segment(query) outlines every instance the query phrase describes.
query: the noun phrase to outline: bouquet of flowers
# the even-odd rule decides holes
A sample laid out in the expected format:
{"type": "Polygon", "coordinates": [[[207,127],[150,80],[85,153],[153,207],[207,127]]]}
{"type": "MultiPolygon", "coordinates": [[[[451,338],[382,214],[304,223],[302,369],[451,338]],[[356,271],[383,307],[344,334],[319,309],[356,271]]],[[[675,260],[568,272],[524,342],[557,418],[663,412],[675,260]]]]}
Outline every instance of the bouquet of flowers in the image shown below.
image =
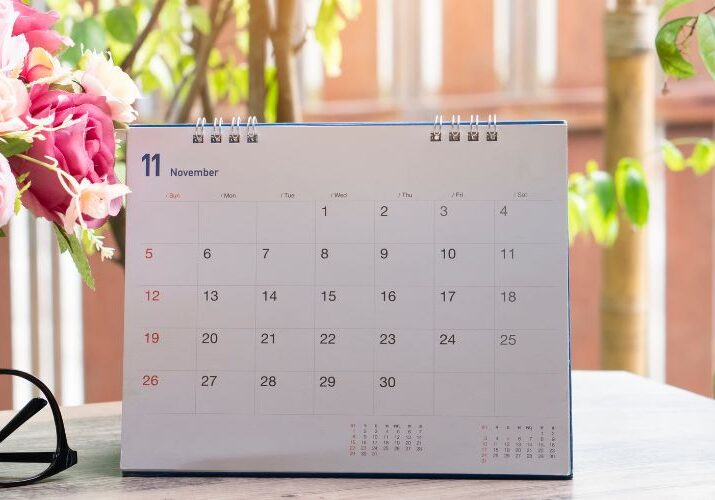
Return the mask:
{"type": "Polygon", "coordinates": [[[102,260],[111,258],[114,250],[104,244],[100,229],[110,217],[117,214],[129,189],[119,181],[114,168],[117,145],[115,130],[134,120],[137,114],[132,106],[140,93],[131,78],[113,63],[110,55],[84,51],[77,68],[68,68],[59,62],[57,54],[74,43],[51,28],[59,18],[55,12],[41,12],[18,0],[0,0],[0,236],[5,236],[3,228],[23,206],[37,217],[45,218],[53,223],[61,251],[69,251],[84,281],[94,287],[85,248],[99,252],[102,260]]]}

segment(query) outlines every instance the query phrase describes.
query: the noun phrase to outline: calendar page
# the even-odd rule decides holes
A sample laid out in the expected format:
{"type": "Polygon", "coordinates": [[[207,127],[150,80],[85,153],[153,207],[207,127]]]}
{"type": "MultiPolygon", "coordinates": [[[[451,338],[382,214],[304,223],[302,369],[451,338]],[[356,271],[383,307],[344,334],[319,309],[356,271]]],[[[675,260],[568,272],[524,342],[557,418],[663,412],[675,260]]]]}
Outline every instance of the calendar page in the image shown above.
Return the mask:
{"type": "Polygon", "coordinates": [[[127,221],[123,423],[121,467],[126,474],[169,473],[510,476],[570,477],[571,461],[566,128],[563,122],[506,122],[491,134],[480,124],[478,141],[464,126],[459,134],[432,136],[433,124],[260,125],[235,129],[206,127],[206,141],[193,126],[135,126],[128,131],[127,174],[133,193],[128,196],[127,221]]]}

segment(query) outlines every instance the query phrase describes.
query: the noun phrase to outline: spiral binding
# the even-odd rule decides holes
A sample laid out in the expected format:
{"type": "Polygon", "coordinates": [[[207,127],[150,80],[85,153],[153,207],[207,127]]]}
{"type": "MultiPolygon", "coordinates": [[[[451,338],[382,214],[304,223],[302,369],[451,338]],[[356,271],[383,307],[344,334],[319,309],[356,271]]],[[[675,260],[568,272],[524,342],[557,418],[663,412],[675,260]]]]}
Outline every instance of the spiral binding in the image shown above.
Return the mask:
{"type": "MultiPolygon", "coordinates": [[[[460,115],[452,115],[447,136],[450,142],[457,142],[462,140],[462,124],[460,115]]],[[[480,128],[479,115],[470,115],[470,120],[466,136],[468,142],[478,142],[480,139],[480,128]]],[[[498,141],[497,116],[490,114],[486,123],[484,136],[486,141],[491,142],[498,141]]],[[[433,127],[430,133],[430,142],[442,142],[443,115],[435,115],[433,127]]]]}
{"type": "MultiPolygon", "coordinates": [[[[258,143],[258,133],[257,120],[256,116],[249,116],[246,122],[245,129],[245,143],[258,143]]],[[[214,144],[223,142],[224,124],[223,118],[214,118],[209,135],[209,142],[214,144]]],[[[199,117],[196,122],[194,131],[192,137],[192,142],[196,144],[204,144],[207,132],[206,117],[199,117]]],[[[234,144],[241,142],[241,120],[240,116],[233,116],[228,131],[228,143],[234,144]]]]}

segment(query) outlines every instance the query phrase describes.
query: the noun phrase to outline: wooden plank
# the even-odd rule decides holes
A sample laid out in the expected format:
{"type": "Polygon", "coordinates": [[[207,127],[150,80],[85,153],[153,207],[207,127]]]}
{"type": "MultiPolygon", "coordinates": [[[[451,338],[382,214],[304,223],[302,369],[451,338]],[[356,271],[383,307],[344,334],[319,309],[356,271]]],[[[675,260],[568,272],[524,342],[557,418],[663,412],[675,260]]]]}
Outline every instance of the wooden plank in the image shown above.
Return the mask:
{"type": "MultiPolygon", "coordinates": [[[[122,478],[119,471],[120,403],[112,403],[64,409],[70,444],[78,451],[79,463],[51,481],[4,491],[3,499],[10,500],[32,497],[64,498],[151,499],[157,498],[234,499],[304,498],[359,499],[386,498],[426,499],[476,498],[481,497],[513,499],[568,498],[636,498],[646,496],[664,498],[713,498],[715,491],[715,402],[685,391],[620,372],[575,372],[573,377],[574,395],[574,479],[570,481],[376,479],[314,478],[228,478],[194,477],[122,478]]],[[[181,452],[181,438],[177,436],[177,452],[181,452]]],[[[43,422],[32,422],[40,430],[43,422]]]]}
{"type": "MultiPolygon", "coordinates": [[[[10,305],[9,246],[8,237],[0,238],[0,367],[7,368],[12,367],[11,356],[11,316],[10,305]]],[[[12,404],[12,400],[11,385],[9,377],[0,377],[0,410],[10,408],[12,404]]]]}
{"type": "MultiPolygon", "coordinates": [[[[85,401],[90,402],[108,401],[121,399],[122,373],[123,319],[124,287],[123,268],[114,262],[101,262],[96,254],[90,260],[96,283],[95,292],[84,286],[83,295],[84,342],[85,383],[85,401]]],[[[108,241],[107,244],[111,246],[114,242],[108,241]]]]}

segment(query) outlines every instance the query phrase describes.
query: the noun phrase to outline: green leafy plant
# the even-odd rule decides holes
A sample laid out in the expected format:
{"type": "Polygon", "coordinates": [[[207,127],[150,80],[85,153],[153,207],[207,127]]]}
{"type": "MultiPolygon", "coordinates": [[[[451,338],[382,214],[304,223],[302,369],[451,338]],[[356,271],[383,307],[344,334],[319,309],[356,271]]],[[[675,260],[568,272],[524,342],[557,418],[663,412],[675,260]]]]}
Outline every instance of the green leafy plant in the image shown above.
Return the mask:
{"type": "MultiPolygon", "coordinates": [[[[637,228],[645,226],[648,220],[650,202],[646,175],[640,159],[624,158],[618,162],[613,175],[608,171],[600,169],[596,161],[588,161],[584,172],[570,174],[568,186],[569,239],[572,243],[579,234],[590,234],[596,242],[604,246],[612,245],[618,234],[620,219],[624,219],[637,228]],[[619,218],[619,211],[626,217],[619,218]]],[[[715,80],[715,18],[710,14],[715,11],[715,6],[695,16],[686,16],[663,22],[655,38],[655,48],[664,74],[681,80],[695,76],[695,68],[686,56],[694,34],[697,39],[699,54],[711,77],[715,80]]],[[[684,137],[666,141],[659,147],[663,162],[670,171],[678,172],[690,169],[695,175],[702,176],[715,167],[715,143],[712,139],[684,137]],[[683,152],[682,147],[691,149],[687,157],[683,152]]],[[[689,4],[694,0],[666,0],[661,8],[659,16],[661,21],[676,8],[689,4]]]]}
{"type": "MultiPolygon", "coordinates": [[[[655,44],[658,57],[662,68],[665,74],[679,79],[692,78],[695,74],[694,66],[688,59],[688,54],[693,36],[697,39],[698,53],[710,75],[715,79],[715,18],[711,15],[715,10],[715,5],[709,9],[694,16],[679,17],[662,24],[656,36],[655,44]]],[[[660,11],[659,17],[661,21],[676,8],[689,4],[694,0],[667,0],[663,5],[660,11]]]]}

